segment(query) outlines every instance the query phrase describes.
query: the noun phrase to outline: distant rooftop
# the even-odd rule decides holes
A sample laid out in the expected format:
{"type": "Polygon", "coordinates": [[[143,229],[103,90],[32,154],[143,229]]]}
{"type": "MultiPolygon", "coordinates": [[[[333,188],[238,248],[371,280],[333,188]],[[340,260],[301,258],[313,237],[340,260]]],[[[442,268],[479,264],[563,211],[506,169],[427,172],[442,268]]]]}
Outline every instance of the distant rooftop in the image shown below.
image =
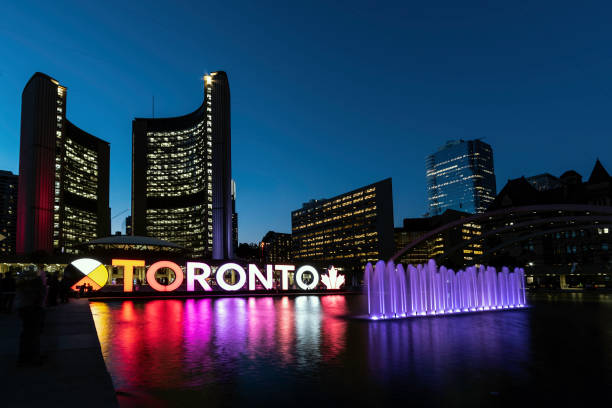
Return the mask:
{"type": "Polygon", "coordinates": [[[449,140],[442,146],[437,149],[438,152],[446,149],[463,143],[470,142],[478,141],[484,143],[486,142],[482,142],[482,138],[476,138],[478,139],[469,140],[459,139],[449,140]]]}
{"type": "Polygon", "coordinates": [[[313,208],[319,205],[321,205],[328,201],[332,200],[351,194],[353,194],[359,191],[371,188],[372,187],[387,182],[391,183],[391,177],[384,179],[374,183],[340,194],[330,198],[312,199],[307,202],[302,204],[302,209],[306,209],[313,208]]]}

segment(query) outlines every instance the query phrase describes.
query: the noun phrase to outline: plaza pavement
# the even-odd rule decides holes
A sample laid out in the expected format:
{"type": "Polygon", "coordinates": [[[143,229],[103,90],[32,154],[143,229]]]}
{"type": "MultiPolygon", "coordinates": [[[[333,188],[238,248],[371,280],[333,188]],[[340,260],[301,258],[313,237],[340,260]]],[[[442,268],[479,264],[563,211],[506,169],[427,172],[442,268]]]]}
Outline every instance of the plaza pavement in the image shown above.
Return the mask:
{"type": "Polygon", "coordinates": [[[70,299],[70,303],[47,308],[41,344],[42,354],[47,356],[42,366],[33,366],[17,367],[17,359],[21,322],[15,312],[11,314],[0,314],[0,405],[4,408],[39,407],[118,407],[117,399],[110,376],[105,365],[95,327],[87,299],[70,299]]]}

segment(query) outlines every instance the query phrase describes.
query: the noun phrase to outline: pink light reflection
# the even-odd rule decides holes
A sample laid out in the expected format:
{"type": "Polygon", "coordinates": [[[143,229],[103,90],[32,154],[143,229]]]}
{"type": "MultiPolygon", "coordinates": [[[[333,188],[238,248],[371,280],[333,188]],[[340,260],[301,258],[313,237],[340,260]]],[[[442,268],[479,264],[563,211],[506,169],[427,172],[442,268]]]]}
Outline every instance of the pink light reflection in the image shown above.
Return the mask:
{"type": "Polygon", "coordinates": [[[277,321],[276,319],[277,329],[277,345],[281,359],[284,364],[291,364],[294,360],[293,348],[295,343],[294,307],[294,303],[290,302],[288,297],[285,296],[280,299],[278,307],[279,311],[277,321]]]}
{"type": "Polygon", "coordinates": [[[348,312],[345,296],[337,295],[325,296],[321,297],[321,306],[326,317],[323,318],[322,336],[323,342],[322,341],[321,353],[323,360],[328,361],[337,357],[344,349],[346,345],[345,336],[347,325],[347,321],[336,316],[345,316],[348,312]]]}
{"type": "Polygon", "coordinates": [[[269,355],[274,351],[275,325],[276,316],[274,303],[274,299],[270,297],[264,298],[249,298],[248,303],[248,356],[253,359],[255,358],[269,355]]]}
{"type": "MultiPolygon", "coordinates": [[[[184,359],[186,368],[193,372],[210,370],[214,366],[211,354],[211,345],[213,320],[212,299],[187,299],[185,303],[183,318],[184,319],[183,334],[184,359]]],[[[201,384],[200,378],[194,378],[189,383],[195,386],[201,384]]]]}

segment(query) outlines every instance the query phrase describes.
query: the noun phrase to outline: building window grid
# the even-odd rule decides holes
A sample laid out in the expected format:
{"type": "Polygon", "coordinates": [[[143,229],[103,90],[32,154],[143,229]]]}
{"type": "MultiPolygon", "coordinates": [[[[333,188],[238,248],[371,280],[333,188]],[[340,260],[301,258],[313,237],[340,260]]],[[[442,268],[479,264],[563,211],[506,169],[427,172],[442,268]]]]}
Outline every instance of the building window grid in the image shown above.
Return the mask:
{"type": "Polygon", "coordinates": [[[63,110],[64,102],[64,88],[60,86],[57,87],[56,107],[58,120],[56,123],[56,137],[55,142],[56,150],[54,180],[54,199],[53,216],[54,220],[53,229],[53,245],[55,248],[59,247],[59,241],[62,236],[60,218],[61,220],[61,211],[62,199],[61,192],[62,176],[61,178],[62,171],[61,166],[63,154],[62,149],[63,140],[62,138],[63,134],[62,125],[64,114],[63,110]]]}
{"type": "Polygon", "coordinates": [[[375,186],[366,189],[344,195],[327,201],[313,208],[299,210],[293,213],[293,244],[295,249],[293,255],[296,260],[309,259],[324,260],[328,261],[337,260],[366,262],[378,260],[378,239],[375,223],[377,212],[375,186]]]}
{"type": "Polygon", "coordinates": [[[56,245],[63,245],[68,253],[74,253],[79,252],[73,248],[77,245],[91,240],[97,238],[97,214],[92,212],[76,208],[67,205],[63,207],[64,216],[61,223],[63,236],[61,240],[58,239],[56,245]]]}
{"type": "Polygon", "coordinates": [[[190,128],[180,130],[148,132],[146,157],[149,164],[146,171],[147,198],[162,198],[182,197],[200,193],[205,190],[205,203],[194,206],[163,209],[159,208],[147,208],[145,227],[147,234],[171,241],[191,250],[193,256],[203,256],[212,254],[213,235],[212,226],[213,178],[213,136],[212,86],[206,86],[206,115],[196,124],[190,128]]]}
{"type": "Polygon", "coordinates": [[[66,174],[65,190],[81,197],[93,200],[97,200],[98,172],[98,157],[97,152],[84,146],[78,144],[69,139],[65,140],[63,156],[64,168],[63,172],[66,174]]]}

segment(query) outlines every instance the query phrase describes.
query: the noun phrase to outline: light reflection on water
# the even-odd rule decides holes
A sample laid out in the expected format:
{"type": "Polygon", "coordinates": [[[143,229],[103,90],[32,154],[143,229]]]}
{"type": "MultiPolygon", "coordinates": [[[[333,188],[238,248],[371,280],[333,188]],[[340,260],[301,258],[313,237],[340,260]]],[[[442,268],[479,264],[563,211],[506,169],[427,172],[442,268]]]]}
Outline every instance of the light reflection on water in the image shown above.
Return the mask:
{"type": "Polygon", "coordinates": [[[518,406],[526,400],[551,405],[595,401],[609,384],[612,361],[612,303],[609,298],[546,295],[533,298],[530,309],[378,322],[351,319],[344,316],[363,314],[367,307],[364,296],[324,296],[269,297],[99,302],[92,302],[91,306],[104,357],[116,388],[147,401],[146,406],[177,406],[312,405],[388,406],[397,399],[423,406],[518,406]]]}
{"type": "Polygon", "coordinates": [[[104,358],[117,388],[172,388],[188,386],[197,387],[213,382],[223,381],[223,376],[231,377],[249,370],[244,361],[255,362],[255,372],[259,362],[285,367],[290,366],[307,369],[322,361],[329,361],[342,352],[345,343],[344,334],[347,322],[339,316],[348,314],[345,296],[299,296],[295,298],[245,298],[233,297],[213,299],[166,300],[107,302],[92,302],[91,306],[104,358]]]}
{"type": "Polygon", "coordinates": [[[530,341],[529,328],[529,313],[525,311],[486,312],[478,315],[459,315],[440,318],[435,317],[386,322],[385,321],[371,322],[368,326],[368,363],[376,378],[384,380],[393,380],[399,375],[403,377],[418,377],[438,386],[452,380],[469,366],[475,366],[481,371],[503,367],[504,371],[520,377],[524,374],[521,367],[525,360],[530,341]]]}

